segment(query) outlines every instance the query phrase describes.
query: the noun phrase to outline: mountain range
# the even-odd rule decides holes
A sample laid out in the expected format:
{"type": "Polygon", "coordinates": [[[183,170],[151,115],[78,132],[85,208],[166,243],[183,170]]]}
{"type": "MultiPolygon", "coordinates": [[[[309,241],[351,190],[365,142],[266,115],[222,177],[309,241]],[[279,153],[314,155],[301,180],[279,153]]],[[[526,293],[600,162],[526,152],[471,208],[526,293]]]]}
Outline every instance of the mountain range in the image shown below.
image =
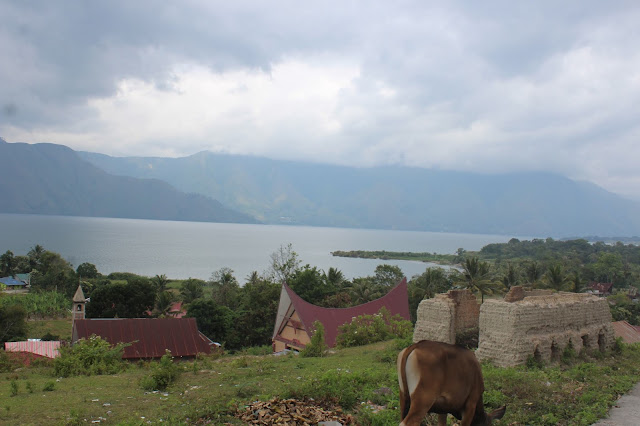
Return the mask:
{"type": "Polygon", "coordinates": [[[498,234],[536,237],[599,236],[630,236],[640,234],[640,205],[590,183],[578,182],[550,173],[515,173],[491,175],[396,166],[361,168],[278,160],[256,157],[203,152],[180,158],[136,157],[113,157],[97,153],[77,152],[63,145],[10,143],[0,139],[0,167],[3,177],[0,181],[0,212],[198,221],[283,224],[384,229],[498,234]]]}
{"type": "Polygon", "coordinates": [[[109,173],[140,178],[156,178],[167,182],[183,191],[204,194],[234,209],[250,215],[265,223],[386,229],[498,234],[528,236],[553,237],[589,235],[628,236],[640,234],[640,205],[587,182],[577,182],[556,174],[531,172],[490,175],[395,166],[363,168],[276,160],[257,157],[202,152],[183,158],[134,157],[113,157],[95,153],[79,152],[80,156],[109,173]]]}
{"type": "Polygon", "coordinates": [[[84,160],[74,151],[66,146],[49,144],[8,143],[0,138],[0,170],[2,174],[0,181],[0,213],[11,213],[103,217],[201,221],[257,223],[253,217],[227,208],[217,201],[200,194],[181,192],[167,183],[157,179],[141,179],[110,174],[84,160]]]}

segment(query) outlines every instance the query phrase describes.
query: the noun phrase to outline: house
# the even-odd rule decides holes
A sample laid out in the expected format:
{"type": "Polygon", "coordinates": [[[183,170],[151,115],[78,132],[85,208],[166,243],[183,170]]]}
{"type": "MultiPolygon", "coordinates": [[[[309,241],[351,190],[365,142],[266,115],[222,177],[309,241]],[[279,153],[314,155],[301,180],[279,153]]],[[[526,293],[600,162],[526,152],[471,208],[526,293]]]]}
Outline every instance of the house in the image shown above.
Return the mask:
{"type": "Polygon", "coordinates": [[[161,358],[168,349],[174,358],[194,358],[200,353],[208,354],[220,348],[220,344],[214,342],[198,331],[195,318],[153,318],[85,319],[85,306],[89,301],[84,295],[80,285],[73,298],[73,308],[72,345],[81,339],[87,339],[94,335],[102,338],[113,345],[124,343],[130,344],[124,348],[123,359],[133,360],[138,359],[150,359],[161,358]]]}
{"type": "Polygon", "coordinates": [[[631,325],[626,321],[617,321],[612,323],[614,330],[615,336],[623,339],[624,343],[630,344],[640,342],[640,327],[631,325]]]}
{"type": "Polygon", "coordinates": [[[99,336],[113,345],[120,343],[130,343],[130,345],[124,348],[123,359],[133,360],[138,359],[154,359],[162,357],[168,349],[174,358],[193,358],[200,353],[208,354],[218,346],[203,334],[198,331],[195,318],[133,318],[119,319],[76,319],[73,324],[72,339],[72,345],[81,339],[87,339],[94,335],[99,336]]]}
{"type": "Polygon", "coordinates": [[[613,286],[613,283],[606,283],[592,282],[589,287],[591,293],[597,295],[602,296],[606,296],[611,295],[613,286]]]}
{"type": "Polygon", "coordinates": [[[60,341],[53,341],[29,340],[27,341],[5,342],[4,347],[6,352],[19,358],[24,365],[28,365],[35,360],[39,358],[48,358],[52,359],[59,356],[60,341]]]}
{"type": "Polygon", "coordinates": [[[282,286],[279,305],[272,340],[273,351],[278,352],[289,349],[301,350],[309,343],[313,332],[312,327],[315,320],[323,324],[325,335],[325,341],[328,347],[334,347],[340,326],[351,321],[355,317],[368,314],[376,314],[383,306],[393,315],[398,314],[409,321],[409,312],[407,282],[405,278],[385,296],[370,302],[350,308],[326,308],[317,306],[305,301],[299,296],[284,282],[282,286]]]}
{"type": "Polygon", "coordinates": [[[17,290],[26,288],[26,282],[20,280],[15,277],[9,276],[7,277],[0,278],[0,283],[5,285],[9,289],[13,290],[17,290]]]}

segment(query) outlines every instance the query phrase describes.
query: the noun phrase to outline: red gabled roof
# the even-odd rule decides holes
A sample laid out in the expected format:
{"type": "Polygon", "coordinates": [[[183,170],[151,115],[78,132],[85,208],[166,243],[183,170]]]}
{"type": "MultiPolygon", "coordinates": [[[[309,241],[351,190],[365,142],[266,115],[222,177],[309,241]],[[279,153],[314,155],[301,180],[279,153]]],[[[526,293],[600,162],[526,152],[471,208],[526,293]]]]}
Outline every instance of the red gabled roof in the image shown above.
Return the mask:
{"type": "Polygon", "coordinates": [[[36,355],[51,358],[55,358],[59,356],[59,349],[61,342],[59,341],[20,341],[18,342],[5,342],[5,351],[10,352],[21,352],[32,353],[36,355]]]}
{"type": "Polygon", "coordinates": [[[408,294],[406,277],[401,282],[384,296],[380,298],[364,304],[348,308],[326,308],[317,306],[305,301],[299,296],[289,287],[285,283],[283,285],[289,297],[294,308],[301,320],[306,330],[311,334],[313,323],[317,320],[323,324],[325,331],[325,341],[329,347],[334,347],[338,331],[338,327],[349,322],[354,318],[365,314],[369,315],[377,313],[382,307],[386,307],[392,315],[398,314],[408,321],[410,318],[409,313],[408,294]]]}
{"type": "Polygon", "coordinates": [[[167,349],[171,351],[173,357],[195,356],[199,353],[210,353],[210,340],[198,331],[195,318],[166,318],[150,319],[138,318],[136,319],[87,319],[75,320],[73,326],[73,343],[82,338],[88,338],[92,335],[100,336],[111,344],[135,342],[124,349],[123,359],[147,358],[158,358],[164,355],[167,349]]]}

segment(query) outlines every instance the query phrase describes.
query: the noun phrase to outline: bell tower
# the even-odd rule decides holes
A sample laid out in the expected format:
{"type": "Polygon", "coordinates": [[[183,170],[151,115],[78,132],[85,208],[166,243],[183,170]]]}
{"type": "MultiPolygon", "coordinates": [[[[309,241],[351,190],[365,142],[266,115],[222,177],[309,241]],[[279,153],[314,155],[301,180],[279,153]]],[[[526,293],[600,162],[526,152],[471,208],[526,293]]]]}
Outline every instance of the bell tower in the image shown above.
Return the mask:
{"type": "Polygon", "coordinates": [[[73,306],[72,317],[73,321],[80,319],[85,319],[85,306],[87,301],[84,294],[80,284],[77,289],[73,298],[73,306]]]}

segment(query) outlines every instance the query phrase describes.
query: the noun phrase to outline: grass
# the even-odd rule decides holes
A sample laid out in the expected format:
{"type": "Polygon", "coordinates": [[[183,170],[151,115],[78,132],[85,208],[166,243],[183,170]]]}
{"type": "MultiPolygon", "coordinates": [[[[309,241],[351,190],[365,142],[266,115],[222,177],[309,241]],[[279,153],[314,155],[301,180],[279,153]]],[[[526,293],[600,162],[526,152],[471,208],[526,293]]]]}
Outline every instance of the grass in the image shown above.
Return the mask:
{"type": "Polygon", "coordinates": [[[65,319],[34,320],[27,321],[27,338],[40,338],[48,333],[59,336],[61,340],[71,341],[72,323],[72,318],[67,318],[65,319]]]}
{"type": "MultiPolygon", "coordinates": [[[[175,384],[165,392],[145,392],[138,383],[152,371],[147,363],[132,364],[124,373],[108,376],[53,378],[49,367],[31,367],[0,375],[0,423],[12,425],[25,424],[77,424],[97,420],[109,424],[185,424],[203,418],[212,424],[239,423],[231,414],[251,401],[282,397],[331,399],[340,403],[346,411],[355,412],[360,425],[395,425],[399,423],[397,382],[395,370],[395,356],[400,348],[393,342],[381,342],[367,346],[337,350],[328,357],[314,358],[244,354],[219,358],[207,358],[178,364],[184,370],[175,384]],[[367,407],[374,404],[388,407],[377,414],[367,407]],[[52,381],[56,384],[52,391],[42,391],[52,381]],[[13,390],[12,381],[17,384],[17,393],[11,398],[13,390]]],[[[485,388],[485,404],[489,410],[507,403],[507,412],[500,425],[550,424],[571,425],[589,424],[606,415],[608,409],[618,397],[640,380],[640,346],[625,346],[622,353],[598,361],[576,358],[568,365],[538,368],[499,368],[484,364],[485,388]]]]}

